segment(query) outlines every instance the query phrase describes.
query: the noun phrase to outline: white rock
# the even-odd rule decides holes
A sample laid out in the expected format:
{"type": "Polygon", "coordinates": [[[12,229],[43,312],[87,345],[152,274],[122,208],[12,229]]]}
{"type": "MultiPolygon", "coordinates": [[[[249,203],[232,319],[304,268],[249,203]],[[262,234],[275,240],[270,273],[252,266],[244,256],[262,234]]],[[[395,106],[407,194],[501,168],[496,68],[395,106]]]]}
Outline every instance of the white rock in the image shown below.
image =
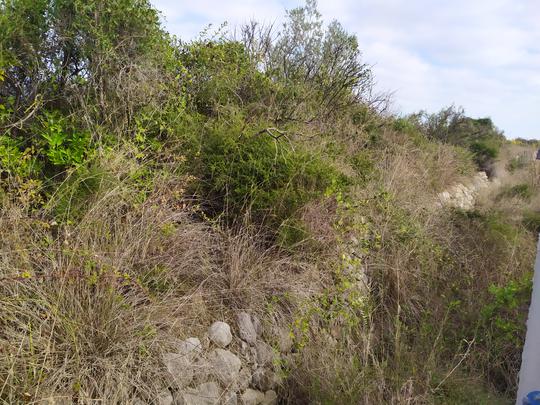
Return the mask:
{"type": "Polygon", "coordinates": [[[220,399],[221,395],[221,391],[218,385],[214,382],[208,382],[206,383],[200,384],[197,388],[193,389],[189,389],[178,396],[176,401],[178,405],[214,405],[218,403],[220,399]]]}
{"type": "Polygon", "coordinates": [[[189,359],[185,355],[177,353],[165,353],[163,356],[163,361],[168,371],[171,375],[178,386],[182,387],[186,386],[192,381],[194,373],[193,366],[189,359]]]}
{"type": "Polygon", "coordinates": [[[193,359],[202,353],[202,347],[201,343],[199,339],[195,337],[192,337],[182,341],[178,344],[178,353],[183,355],[188,358],[192,360],[193,359]]]}
{"type": "Polygon", "coordinates": [[[216,349],[209,353],[208,359],[212,368],[212,370],[221,383],[227,386],[235,382],[238,378],[240,370],[242,364],[240,359],[236,355],[229,351],[221,349],[216,349]]]}
{"type": "Polygon", "coordinates": [[[245,342],[241,340],[241,348],[240,348],[242,356],[246,363],[253,364],[257,362],[257,351],[255,347],[251,346],[245,342]]]}
{"type": "Polygon", "coordinates": [[[240,337],[248,343],[252,344],[256,343],[257,333],[251,319],[250,315],[245,312],[240,312],[237,316],[237,320],[239,332],[240,337]]]}
{"type": "Polygon", "coordinates": [[[272,390],[267,390],[264,395],[264,399],[262,403],[264,405],[276,405],[277,403],[278,398],[276,392],[272,390]]]}
{"type": "Polygon", "coordinates": [[[241,404],[244,405],[256,405],[261,404],[264,400],[265,396],[262,392],[255,390],[251,389],[247,389],[241,396],[241,404]]]}
{"type": "Polygon", "coordinates": [[[219,321],[215,321],[209,328],[208,333],[210,340],[218,346],[223,348],[227,346],[231,343],[232,339],[232,335],[230,327],[227,323],[219,321]]]}
{"type": "Polygon", "coordinates": [[[243,391],[247,389],[248,388],[252,381],[252,374],[249,368],[244,367],[240,370],[235,386],[236,391],[243,391]]]}

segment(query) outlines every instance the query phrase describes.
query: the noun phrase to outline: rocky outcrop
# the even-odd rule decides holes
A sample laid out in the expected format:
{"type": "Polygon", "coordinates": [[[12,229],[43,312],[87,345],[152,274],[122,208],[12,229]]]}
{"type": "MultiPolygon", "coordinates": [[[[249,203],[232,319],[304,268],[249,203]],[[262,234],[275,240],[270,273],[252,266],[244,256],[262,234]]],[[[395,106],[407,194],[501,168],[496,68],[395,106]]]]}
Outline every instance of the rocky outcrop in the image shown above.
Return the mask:
{"type": "MultiPolygon", "coordinates": [[[[234,334],[230,325],[225,322],[217,321],[210,326],[204,339],[192,337],[177,343],[174,351],[164,353],[162,357],[163,366],[168,376],[167,384],[156,398],[136,398],[133,402],[138,404],[191,405],[200,405],[221,404],[225,405],[250,404],[277,405],[276,389],[281,383],[280,370],[276,368],[283,351],[290,351],[292,346],[285,338],[280,340],[274,348],[263,340],[263,325],[257,317],[241,311],[237,316],[237,335],[234,334]]],[[[282,335],[287,335],[283,330],[282,335]]]]}
{"type": "Polygon", "coordinates": [[[474,206],[479,193],[483,189],[489,186],[490,182],[485,172],[478,172],[469,182],[457,184],[447,190],[442,192],[437,195],[437,204],[441,207],[448,207],[459,208],[465,210],[471,210],[474,206]]]}

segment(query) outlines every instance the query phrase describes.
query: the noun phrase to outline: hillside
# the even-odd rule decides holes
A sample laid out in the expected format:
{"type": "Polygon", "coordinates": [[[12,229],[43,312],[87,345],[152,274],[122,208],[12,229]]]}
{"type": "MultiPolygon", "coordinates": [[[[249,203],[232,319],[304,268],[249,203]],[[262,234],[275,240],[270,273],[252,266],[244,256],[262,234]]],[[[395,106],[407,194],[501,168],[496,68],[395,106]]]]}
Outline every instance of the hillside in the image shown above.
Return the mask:
{"type": "Polygon", "coordinates": [[[513,403],[529,302],[537,232],[540,228],[540,192],[534,142],[508,140],[489,118],[472,118],[456,107],[404,116],[388,113],[388,96],[375,94],[372,68],[364,62],[356,38],[335,21],[325,25],[313,1],[288,12],[283,28],[251,23],[234,36],[218,29],[190,42],[170,36],[161,26],[159,13],[145,0],[0,0],[0,191],[0,401],[7,404],[132,404],[375,404],[382,403],[449,404],[513,403]],[[439,196],[459,184],[470,184],[480,171],[490,177],[466,207],[442,203],[439,196]]]}

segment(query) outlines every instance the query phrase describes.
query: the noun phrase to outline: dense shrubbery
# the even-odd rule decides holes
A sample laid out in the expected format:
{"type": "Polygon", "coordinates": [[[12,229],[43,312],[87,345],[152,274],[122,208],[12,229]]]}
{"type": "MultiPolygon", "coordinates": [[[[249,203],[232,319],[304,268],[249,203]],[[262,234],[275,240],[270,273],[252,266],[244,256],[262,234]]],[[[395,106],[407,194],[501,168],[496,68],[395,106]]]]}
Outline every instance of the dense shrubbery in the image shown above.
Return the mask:
{"type": "Polygon", "coordinates": [[[413,115],[410,118],[418,127],[427,138],[468,148],[473,154],[476,163],[481,170],[491,171],[491,165],[498,154],[500,148],[505,138],[502,132],[497,129],[489,118],[474,119],[466,116],[462,109],[457,109],[453,106],[442,110],[436,114],[429,114],[425,112],[421,112],[413,115]]]}
{"type": "MultiPolygon", "coordinates": [[[[374,96],[371,68],[363,62],[356,38],[335,21],[325,26],[313,0],[289,12],[280,33],[252,22],[237,39],[220,34],[180,43],[162,30],[158,14],[147,0],[0,0],[0,224],[3,230],[0,236],[0,399],[6,402],[36,401],[60,391],[73,401],[106,399],[125,404],[138,395],[155,396],[164,381],[155,358],[184,334],[202,330],[212,320],[206,310],[228,317],[238,308],[256,310],[268,325],[289,327],[297,352],[283,366],[285,381],[278,393],[289,402],[367,403],[430,402],[460,398],[492,399],[491,392],[511,396],[522,339],[534,238],[521,224],[536,230],[539,222],[534,210],[513,221],[490,211],[465,213],[437,209],[436,194],[472,173],[475,165],[488,171],[505,139],[489,119],[472,119],[454,108],[402,118],[382,114],[385,98],[374,96]],[[480,381],[467,389],[458,390],[462,376],[480,381]]],[[[500,199],[535,201],[536,186],[523,182],[505,190],[500,199]]]]}

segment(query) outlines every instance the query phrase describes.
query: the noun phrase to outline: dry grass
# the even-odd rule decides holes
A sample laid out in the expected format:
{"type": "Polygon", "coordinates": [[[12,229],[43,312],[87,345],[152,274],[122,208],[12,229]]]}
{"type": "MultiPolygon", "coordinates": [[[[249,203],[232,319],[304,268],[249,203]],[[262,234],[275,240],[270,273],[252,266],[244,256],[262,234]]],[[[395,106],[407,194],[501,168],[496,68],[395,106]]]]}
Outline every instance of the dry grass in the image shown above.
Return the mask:
{"type": "MultiPolygon", "coordinates": [[[[44,398],[63,396],[83,404],[106,399],[107,403],[126,403],[136,396],[153,398],[169,383],[160,362],[161,354],[183,337],[202,336],[210,323],[218,319],[232,320],[234,311],[242,308],[259,314],[270,329],[280,323],[289,323],[297,301],[321,289],[324,269],[265,244],[265,239],[255,228],[245,225],[233,231],[199,219],[181,193],[185,185],[182,181],[157,181],[151,194],[143,204],[139,204],[128,176],[119,172],[114,183],[106,182],[86,204],[83,217],[73,225],[57,225],[46,218],[55,207],[48,207],[45,213],[30,214],[18,205],[5,202],[0,213],[1,237],[0,268],[0,398],[7,403],[38,402],[44,398]],[[266,303],[273,297],[280,297],[280,311],[270,314],[266,312],[266,303]]],[[[134,169],[113,160],[106,164],[125,170],[134,169]]]]}
{"type": "MultiPolygon", "coordinates": [[[[143,203],[139,202],[131,174],[139,168],[120,153],[102,162],[109,176],[85,203],[83,213],[75,223],[56,225],[49,220],[56,207],[48,205],[44,212],[32,212],[18,204],[5,202],[0,213],[0,355],[0,397],[5,403],[38,402],[45,398],[63,396],[74,402],[128,403],[135,397],[153,398],[170,383],[160,361],[161,355],[187,336],[202,336],[213,320],[232,320],[235,311],[242,309],[258,314],[269,331],[290,325],[295,332],[298,352],[282,360],[288,377],[280,395],[288,403],[430,403],[456,385],[465,370],[484,376],[490,373],[481,357],[489,354],[489,347],[464,344],[454,331],[457,326],[470,330],[469,342],[475,340],[473,315],[479,302],[485,302],[489,284],[501,285],[525,272],[534,244],[522,234],[514,240],[487,233],[484,225],[451,212],[434,210],[429,201],[442,186],[459,180],[460,161],[452,148],[438,147],[437,154],[409,143],[397,143],[383,154],[378,166],[380,178],[355,191],[354,200],[358,203],[352,212],[340,212],[335,200],[314,201],[302,209],[301,218],[310,238],[287,252],[274,245],[248,219],[234,229],[201,219],[192,202],[185,200],[186,179],[176,176],[155,179],[143,203]],[[359,263],[368,280],[369,290],[362,286],[360,304],[352,296],[356,287],[340,274],[342,253],[348,236],[360,237],[364,250],[359,263]],[[446,306],[456,290],[463,306],[459,316],[446,306]],[[426,160],[435,168],[425,171],[426,160]],[[343,219],[340,230],[333,225],[343,219]]],[[[277,337],[270,332],[266,337],[270,343],[277,337]]]]}

